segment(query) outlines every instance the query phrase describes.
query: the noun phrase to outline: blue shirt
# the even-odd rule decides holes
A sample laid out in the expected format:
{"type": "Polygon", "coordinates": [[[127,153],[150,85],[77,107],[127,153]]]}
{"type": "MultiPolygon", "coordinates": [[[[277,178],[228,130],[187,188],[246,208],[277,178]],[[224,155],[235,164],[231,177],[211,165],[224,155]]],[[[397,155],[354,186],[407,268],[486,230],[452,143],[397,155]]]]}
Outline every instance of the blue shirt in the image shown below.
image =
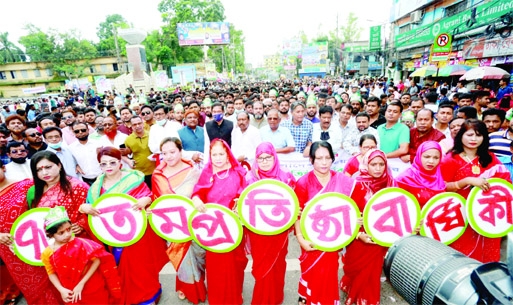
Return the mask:
{"type": "Polygon", "coordinates": [[[513,157],[507,156],[502,156],[497,158],[501,161],[508,170],[510,172],[510,176],[513,182],[513,163],[511,159],[513,157]]]}
{"type": "Polygon", "coordinates": [[[499,88],[496,97],[499,102],[504,96],[504,95],[508,94],[512,94],[513,92],[513,90],[509,85],[503,88],[499,88]]]}
{"type": "Polygon", "coordinates": [[[204,135],[204,131],[202,127],[198,126],[193,130],[187,126],[186,126],[178,130],[178,133],[182,142],[183,148],[186,151],[193,151],[204,152],[204,146],[205,142],[204,135]]]}
{"type": "Polygon", "coordinates": [[[307,119],[303,119],[300,125],[295,125],[292,121],[292,119],[286,121],[281,123],[280,125],[289,129],[293,137],[294,141],[296,145],[294,150],[297,152],[303,153],[306,147],[308,142],[312,143],[313,127],[313,123],[307,119]]]}
{"type": "Polygon", "coordinates": [[[502,156],[510,156],[512,155],[510,149],[510,144],[512,140],[509,136],[509,134],[508,130],[504,131],[500,131],[494,132],[489,135],[489,150],[494,153],[495,153],[497,157],[502,156]]]}

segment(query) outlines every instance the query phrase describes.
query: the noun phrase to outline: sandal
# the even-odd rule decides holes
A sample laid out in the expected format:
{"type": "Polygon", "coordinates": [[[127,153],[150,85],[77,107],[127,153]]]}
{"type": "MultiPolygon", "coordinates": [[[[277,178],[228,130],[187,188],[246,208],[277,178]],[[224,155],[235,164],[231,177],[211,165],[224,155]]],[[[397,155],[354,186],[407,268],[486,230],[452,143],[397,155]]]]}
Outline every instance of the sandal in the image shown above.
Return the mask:
{"type": "Polygon", "coordinates": [[[177,291],[178,295],[178,297],[180,300],[184,300],[186,298],[185,294],[181,291],[177,291]]]}

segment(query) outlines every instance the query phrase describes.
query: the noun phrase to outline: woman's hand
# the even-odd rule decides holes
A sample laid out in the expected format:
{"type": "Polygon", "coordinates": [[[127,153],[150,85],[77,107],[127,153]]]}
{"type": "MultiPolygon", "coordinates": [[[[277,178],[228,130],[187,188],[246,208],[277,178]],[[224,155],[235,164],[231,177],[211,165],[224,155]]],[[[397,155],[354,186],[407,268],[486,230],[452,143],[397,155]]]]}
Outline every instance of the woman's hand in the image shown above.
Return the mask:
{"type": "Polygon", "coordinates": [[[362,218],[358,218],[357,221],[357,225],[358,225],[362,226],[363,224],[363,216],[362,218]]]}
{"type": "Polygon", "coordinates": [[[192,198],[192,200],[196,209],[197,210],[202,213],[205,213],[206,211],[206,206],[201,199],[196,196],[192,198]]]}
{"type": "Polygon", "coordinates": [[[147,197],[144,197],[137,199],[137,203],[132,206],[133,210],[140,211],[146,209],[146,208],[150,203],[151,205],[151,198],[147,197]]]}
{"type": "Polygon", "coordinates": [[[467,182],[469,182],[467,183],[473,186],[481,188],[484,192],[486,192],[490,189],[490,185],[488,181],[484,178],[474,177],[470,177],[466,178],[467,182]]]}
{"type": "Polygon", "coordinates": [[[81,293],[83,289],[84,286],[85,285],[79,282],[75,288],[73,290],[72,302],[75,303],[81,300],[81,293]]]}
{"type": "Polygon", "coordinates": [[[85,204],[80,205],[79,212],[90,215],[95,216],[97,216],[101,214],[100,211],[94,208],[93,208],[91,204],[83,203],[85,204]]]}
{"type": "Polygon", "coordinates": [[[7,246],[11,246],[12,244],[12,236],[8,233],[0,233],[0,244],[7,246]]]}
{"type": "Polygon", "coordinates": [[[361,242],[369,244],[376,244],[376,243],[372,241],[372,237],[364,232],[359,232],[361,233],[358,233],[357,237],[361,242]]]}
{"type": "Polygon", "coordinates": [[[308,241],[305,239],[304,239],[303,235],[299,234],[296,235],[298,242],[303,250],[308,251],[312,251],[317,250],[314,248],[314,244],[309,241],[308,241]]]}

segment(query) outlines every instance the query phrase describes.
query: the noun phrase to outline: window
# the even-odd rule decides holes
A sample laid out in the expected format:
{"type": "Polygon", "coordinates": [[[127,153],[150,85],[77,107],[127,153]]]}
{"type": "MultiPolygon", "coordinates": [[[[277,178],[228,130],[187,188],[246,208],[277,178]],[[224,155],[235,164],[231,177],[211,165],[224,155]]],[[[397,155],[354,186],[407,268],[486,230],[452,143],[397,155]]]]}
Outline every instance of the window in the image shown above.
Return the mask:
{"type": "Polygon", "coordinates": [[[449,17],[457,14],[467,9],[468,0],[464,0],[460,2],[446,7],[445,10],[445,17],[449,17]]]}
{"type": "Polygon", "coordinates": [[[49,77],[52,77],[53,76],[53,72],[52,69],[47,68],[45,71],[46,71],[46,75],[49,77]]]}
{"type": "Polygon", "coordinates": [[[6,73],[4,71],[0,71],[0,80],[4,80],[8,77],[6,77],[6,73]]]}
{"type": "Polygon", "coordinates": [[[399,28],[399,34],[400,34],[410,31],[412,29],[411,24],[408,24],[399,28]]]}
{"type": "Polygon", "coordinates": [[[107,65],[106,64],[102,64],[100,67],[102,72],[105,73],[107,72],[107,65]]]}
{"type": "Polygon", "coordinates": [[[35,77],[41,77],[41,71],[38,69],[36,69],[35,71],[34,69],[34,73],[35,77]]]}
{"type": "Polygon", "coordinates": [[[117,63],[113,63],[112,65],[113,67],[113,71],[117,71],[116,72],[120,69],[119,68],[117,63]]]}
{"type": "Polygon", "coordinates": [[[89,67],[90,73],[94,74],[95,72],[95,67],[93,66],[91,66],[89,67]]]}
{"type": "Polygon", "coordinates": [[[28,74],[27,70],[22,70],[20,71],[23,78],[28,78],[28,74]]]}
{"type": "Polygon", "coordinates": [[[12,79],[16,79],[16,72],[14,71],[10,71],[10,74],[12,79]]]}

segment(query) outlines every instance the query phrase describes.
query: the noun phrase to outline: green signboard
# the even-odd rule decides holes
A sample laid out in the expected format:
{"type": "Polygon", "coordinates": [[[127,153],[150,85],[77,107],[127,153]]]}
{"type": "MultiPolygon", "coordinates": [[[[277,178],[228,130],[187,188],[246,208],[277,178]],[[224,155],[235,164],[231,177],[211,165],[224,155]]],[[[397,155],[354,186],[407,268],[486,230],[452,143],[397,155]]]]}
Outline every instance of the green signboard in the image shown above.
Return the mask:
{"type": "MultiPolygon", "coordinates": [[[[468,28],[466,23],[471,17],[471,11],[470,9],[450,17],[441,19],[434,23],[428,25],[422,26],[418,28],[395,36],[395,47],[404,47],[414,45],[420,43],[424,43],[432,41],[441,33],[447,33],[454,34],[453,30],[457,28],[460,33],[465,32],[468,28]]],[[[476,9],[476,22],[473,24],[472,28],[488,24],[493,20],[509,12],[513,9],[513,1],[492,1],[479,6],[476,9]]]]}
{"type": "Polygon", "coordinates": [[[374,50],[380,50],[381,48],[381,25],[376,26],[370,27],[370,33],[369,48],[371,51],[374,50]]]}
{"type": "Polygon", "coordinates": [[[346,52],[357,52],[355,53],[363,52],[367,52],[369,51],[369,47],[367,46],[347,46],[349,47],[345,47],[344,50],[346,52]]]}

